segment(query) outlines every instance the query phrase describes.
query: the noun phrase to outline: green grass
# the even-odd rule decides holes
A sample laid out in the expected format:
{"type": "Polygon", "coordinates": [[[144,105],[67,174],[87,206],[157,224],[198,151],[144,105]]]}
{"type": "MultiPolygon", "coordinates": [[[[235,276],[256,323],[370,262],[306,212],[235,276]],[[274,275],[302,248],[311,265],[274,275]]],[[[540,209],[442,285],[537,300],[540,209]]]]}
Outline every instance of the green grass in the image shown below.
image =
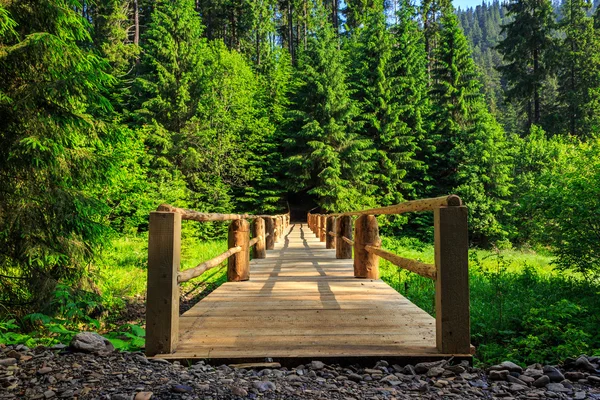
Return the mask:
{"type": "MultiPolygon", "coordinates": [[[[476,358],[480,363],[487,364],[510,360],[524,364],[536,362],[555,363],[568,357],[577,356],[583,353],[600,353],[600,334],[597,328],[600,324],[600,285],[596,282],[587,281],[576,274],[563,272],[553,268],[551,256],[530,251],[506,250],[499,251],[471,250],[469,267],[470,285],[472,342],[477,348],[476,358]]],[[[382,259],[380,266],[382,279],[431,315],[435,315],[435,288],[434,281],[400,269],[382,259]]],[[[433,246],[411,239],[383,238],[383,247],[401,256],[432,264],[434,259],[433,246]]]]}
{"type": "MultiPolygon", "coordinates": [[[[470,250],[470,279],[472,343],[477,347],[478,363],[487,364],[510,360],[523,364],[535,362],[555,363],[569,356],[577,356],[582,353],[600,354],[600,300],[600,284],[586,280],[576,274],[563,272],[553,268],[551,255],[530,250],[524,251],[512,249],[498,251],[470,250]]],[[[146,289],[147,255],[147,236],[116,239],[107,249],[97,267],[99,288],[106,305],[123,303],[123,298],[143,296],[146,289]]],[[[433,281],[400,269],[381,259],[380,268],[382,279],[431,315],[435,315],[435,287],[433,281]]],[[[181,270],[191,268],[227,250],[226,240],[205,241],[186,237],[182,241],[181,270]]],[[[435,260],[433,246],[410,238],[384,238],[382,247],[401,256],[431,263],[435,260]]],[[[182,285],[182,294],[193,293],[201,297],[226,281],[225,261],[220,267],[208,271],[201,276],[182,285]]]]}

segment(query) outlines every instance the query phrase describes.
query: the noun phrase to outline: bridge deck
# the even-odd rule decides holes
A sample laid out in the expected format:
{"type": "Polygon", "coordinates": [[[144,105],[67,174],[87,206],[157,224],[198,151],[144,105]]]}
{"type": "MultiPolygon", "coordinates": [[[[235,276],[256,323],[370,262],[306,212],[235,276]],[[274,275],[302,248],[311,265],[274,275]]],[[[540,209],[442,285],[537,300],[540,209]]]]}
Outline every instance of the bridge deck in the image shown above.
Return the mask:
{"type": "Polygon", "coordinates": [[[295,223],[288,228],[274,250],[267,252],[267,258],[252,260],[250,270],[250,282],[225,283],[181,316],[179,342],[175,353],[156,356],[171,359],[206,359],[256,361],[272,358],[277,361],[307,359],[345,359],[357,357],[433,359],[449,355],[438,354],[435,344],[435,319],[409,301],[381,280],[354,279],[352,260],[336,260],[335,251],[325,249],[325,244],[319,241],[306,225],[295,223]]]}

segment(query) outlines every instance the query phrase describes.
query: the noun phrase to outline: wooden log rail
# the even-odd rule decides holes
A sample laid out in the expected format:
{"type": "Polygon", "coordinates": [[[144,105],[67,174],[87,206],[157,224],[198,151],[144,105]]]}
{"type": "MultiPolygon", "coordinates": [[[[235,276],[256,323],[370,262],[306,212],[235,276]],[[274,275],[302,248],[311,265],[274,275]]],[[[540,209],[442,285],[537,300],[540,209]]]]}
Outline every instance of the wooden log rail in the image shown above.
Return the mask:
{"type": "Polygon", "coordinates": [[[445,354],[469,354],[471,349],[470,342],[469,294],[468,271],[468,236],[467,209],[457,195],[452,195],[434,198],[410,201],[390,206],[342,213],[316,214],[309,213],[307,218],[309,227],[320,239],[324,233],[328,239],[326,248],[335,248],[337,259],[354,258],[354,276],[358,278],[379,279],[379,257],[387,260],[396,266],[418,274],[435,281],[436,327],[436,344],[439,352],[445,354]],[[435,264],[427,264],[416,260],[404,258],[381,248],[376,215],[388,215],[424,211],[432,211],[434,215],[434,240],[435,264]],[[352,231],[352,216],[357,216],[352,231]],[[330,247],[330,239],[335,243],[334,247],[330,247]]]}
{"type": "Polygon", "coordinates": [[[150,213],[149,225],[147,299],[146,322],[146,354],[150,356],[173,353],[177,347],[179,323],[179,284],[200,276],[209,270],[219,266],[227,259],[227,278],[228,282],[249,280],[249,272],[250,249],[253,249],[253,258],[266,258],[266,250],[273,249],[273,239],[278,240],[290,223],[290,214],[270,215],[226,214],[204,213],[178,208],[163,204],[158,207],[157,211],[150,213]],[[181,236],[181,220],[208,221],[231,221],[228,232],[228,250],[223,253],[188,270],[180,271],[181,236]],[[251,230],[248,220],[253,220],[251,230]],[[252,230],[252,239],[249,238],[252,230]]]}

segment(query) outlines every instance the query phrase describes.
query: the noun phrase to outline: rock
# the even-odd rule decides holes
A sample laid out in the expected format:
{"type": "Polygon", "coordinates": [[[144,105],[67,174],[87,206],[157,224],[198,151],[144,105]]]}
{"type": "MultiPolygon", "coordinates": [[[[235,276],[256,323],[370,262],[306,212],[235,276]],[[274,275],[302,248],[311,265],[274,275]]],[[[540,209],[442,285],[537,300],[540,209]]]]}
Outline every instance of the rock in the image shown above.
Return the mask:
{"type": "Polygon", "coordinates": [[[117,393],[110,396],[110,399],[113,400],[131,400],[131,398],[132,396],[125,394],[121,393],[117,393]]]}
{"type": "Polygon", "coordinates": [[[581,372],[575,371],[569,371],[564,374],[565,378],[571,381],[577,381],[581,379],[585,379],[585,374],[581,372]]]}
{"type": "Polygon", "coordinates": [[[291,374],[286,377],[286,381],[287,380],[291,382],[301,382],[305,379],[297,375],[291,374]]]}
{"type": "Polygon", "coordinates": [[[74,336],[69,346],[74,350],[83,352],[104,355],[111,353],[115,350],[113,345],[109,340],[96,333],[92,332],[81,332],[74,336]]]}
{"type": "Polygon", "coordinates": [[[530,384],[534,382],[535,380],[534,378],[526,375],[519,375],[518,379],[519,379],[527,384],[530,384]]]}
{"type": "Polygon", "coordinates": [[[363,380],[362,376],[361,376],[357,374],[353,373],[348,375],[348,379],[355,382],[359,382],[363,380]]]}
{"type": "Polygon", "coordinates": [[[599,385],[600,385],[600,377],[598,376],[589,375],[587,379],[590,384],[599,385]]]}
{"type": "Polygon", "coordinates": [[[442,361],[429,362],[425,362],[416,364],[414,368],[417,374],[421,374],[426,373],[430,369],[434,367],[443,367],[447,364],[447,360],[440,360],[442,361]]]}
{"type": "Polygon", "coordinates": [[[415,376],[416,374],[415,368],[411,365],[409,364],[404,367],[402,372],[406,375],[410,375],[415,376]]]}
{"type": "Polygon", "coordinates": [[[513,383],[520,385],[528,386],[527,385],[527,383],[509,374],[507,377],[507,381],[513,383]]]}
{"type": "Polygon", "coordinates": [[[523,372],[523,368],[514,363],[509,361],[505,361],[498,365],[495,365],[489,368],[490,371],[494,370],[498,371],[503,370],[507,370],[510,372],[516,372],[520,374],[523,372]]]}
{"type": "Polygon", "coordinates": [[[428,370],[426,375],[429,377],[436,377],[441,376],[444,372],[445,371],[444,368],[438,367],[433,367],[428,370]]]}
{"type": "Polygon", "coordinates": [[[310,365],[310,368],[314,370],[320,370],[324,368],[325,366],[325,364],[323,362],[319,361],[312,361],[310,365]]]}
{"type": "Polygon", "coordinates": [[[37,372],[37,374],[43,375],[53,371],[54,370],[50,367],[42,367],[44,368],[40,368],[37,372]]]}
{"type": "Polygon", "coordinates": [[[47,399],[52,398],[56,396],[56,394],[55,392],[51,390],[48,390],[43,393],[45,399],[47,399]]]}
{"type": "Polygon", "coordinates": [[[570,390],[566,388],[560,383],[549,383],[546,385],[546,389],[553,392],[566,392],[564,393],[570,392],[570,390]]]}
{"type": "Polygon", "coordinates": [[[253,384],[254,388],[255,388],[262,392],[273,390],[277,389],[276,388],[275,384],[269,381],[254,381],[253,384]]]}
{"type": "Polygon", "coordinates": [[[245,397],[249,394],[248,393],[244,388],[236,386],[234,386],[230,388],[233,395],[241,397],[245,397]]]}
{"type": "Polygon", "coordinates": [[[556,368],[552,366],[544,366],[543,370],[544,374],[545,375],[549,377],[551,382],[560,382],[564,380],[565,378],[563,374],[556,368]]]}
{"type": "Polygon", "coordinates": [[[587,396],[586,392],[581,391],[577,391],[579,392],[576,392],[573,398],[573,400],[585,400],[587,396]]]}
{"type": "Polygon", "coordinates": [[[381,382],[397,381],[398,379],[396,375],[388,375],[380,379],[381,382]]]}
{"type": "Polygon", "coordinates": [[[550,384],[550,379],[548,376],[544,375],[540,377],[533,382],[533,386],[538,387],[536,388],[541,388],[545,387],[549,382],[550,384]]]}
{"type": "Polygon", "coordinates": [[[178,385],[174,385],[171,387],[171,391],[175,393],[189,393],[193,392],[193,388],[189,386],[180,384],[176,384],[178,385]]]}
{"type": "Polygon", "coordinates": [[[12,358],[10,357],[8,358],[0,359],[0,366],[7,366],[16,364],[17,362],[16,358],[12,358]]]}
{"type": "Polygon", "coordinates": [[[449,383],[448,381],[440,379],[434,385],[435,387],[442,388],[446,387],[449,383]]]}
{"type": "Polygon", "coordinates": [[[490,380],[506,380],[508,375],[509,375],[509,371],[507,370],[491,370],[488,375],[490,380]]]}
{"type": "Polygon", "coordinates": [[[381,375],[384,373],[381,370],[377,369],[373,369],[365,368],[364,371],[364,373],[370,374],[381,375]]]}
{"type": "Polygon", "coordinates": [[[580,356],[575,362],[575,367],[578,369],[591,372],[595,372],[596,369],[594,365],[584,356],[580,356]]]}
{"type": "Polygon", "coordinates": [[[469,380],[469,384],[474,387],[484,389],[488,388],[488,386],[484,381],[479,379],[480,380],[470,381],[469,380]]]}
{"type": "Polygon", "coordinates": [[[143,391],[141,392],[139,392],[135,395],[134,400],[149,400],[152,398],[153,394],[153,392],[143,391]]]}
{"type": "Polygon", "coordinates": [[[539,378],[540,377],[544,374],[542,369],[527,368],[527,369],[524,373],[524,375],[529,376],[535,379],[539,378]]]}
{"type": "Polygon", "coordinates": [[[517,392],[524,391],[529,389],[527,385],[524,385],[515,383],[511,383],[511,384],[508,389],[511,392],[517,392]]]}
{"type": "Polygon", "coordinates": [[[386,367],[386,369],[389,365],[389,363],[388,362],[384,360],[381,360],[376,363],[375,368],[379,368],[386,367]]]}
{"type": "Polygon", "coordinates": [[[456,365],[452,366],[445,366],[444,369],[448,371],[450,371],[458,375],[459,375],[462,373],[466,372],[466,370],[463,366],[459,365],[456,365]]]}

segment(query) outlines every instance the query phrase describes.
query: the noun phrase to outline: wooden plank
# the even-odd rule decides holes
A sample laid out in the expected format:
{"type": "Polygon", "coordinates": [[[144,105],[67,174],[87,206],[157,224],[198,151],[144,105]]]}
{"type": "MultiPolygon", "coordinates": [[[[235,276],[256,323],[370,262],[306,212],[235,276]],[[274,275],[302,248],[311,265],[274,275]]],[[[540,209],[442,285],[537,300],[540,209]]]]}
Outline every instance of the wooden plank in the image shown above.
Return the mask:
{"type": "Polygon", "coordinates": [[[466,207],[443,207],[434,211],[434,240],[435,260],[437,272],[436,289],[436,314],[437,318],[436,333],[436,341],[439,352],[466,353],[470,351],[469,287],[468,278],[468,239],[467,210],[466,207]]]}
{"type": "Polygon", "coordinates": [[[179,332],[179,288],[177,280],[180,264],[181,234],[181,215],[173,212],[151,212],[149,220],[148,265],[147,288],[146,332],[146,354],[150,356],[160,353],[170,353],[175,351],[178,342],[179,332]]]}
{"type": "MultiPolygon", "coordinates": [[[[252,275],[249,281],[225,283],[180,317],[178,348],[173,354],[162,354],[163,359],[188,359],[243,360],[260,361],[267,357],[282,359],[328,359],[364,357],[441,357],[436,345],[436,320],[379,279],[355,279],[352,260],[336,259],[335,251],[326,249],[326,244],[311,235],[307,226],[292,225],[285,229],[286,236],[269,251],[264,259],[253,259],[250,264],[252,275]]],[[[315,215],[314,220],[315,226],[324,218],[315,215]]]]}
{"type": "Polygon", "coordinates": [[[399,267],[418,274],[429,279],[436,280],[437,273],[435,267],[435,265],[423,263],[416,260],[401,257],[383,249],[368,245],[365,246],[365,250],[389,261],[393,264],[399,267]]]}

